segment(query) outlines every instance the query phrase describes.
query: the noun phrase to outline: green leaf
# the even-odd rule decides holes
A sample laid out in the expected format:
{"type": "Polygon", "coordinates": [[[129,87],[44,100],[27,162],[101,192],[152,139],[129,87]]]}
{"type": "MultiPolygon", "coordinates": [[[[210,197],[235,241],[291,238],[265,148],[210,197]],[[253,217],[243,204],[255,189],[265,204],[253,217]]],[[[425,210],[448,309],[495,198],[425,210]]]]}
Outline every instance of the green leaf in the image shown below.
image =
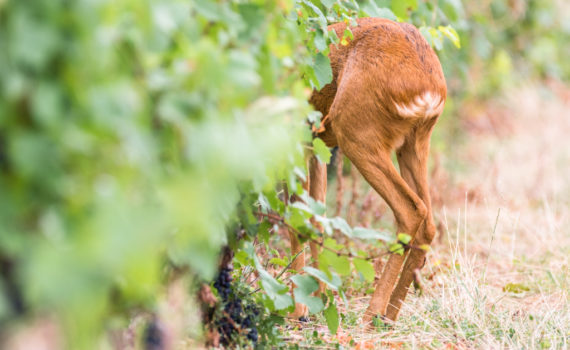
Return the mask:
{"type": "Polygon", "coordinates": [[[260,224],[259,223],[258,229],[257,236],[260,241],[265,243],[266,244],[269,242],[270,234],[269,230],[272,228],[272,224],[267,221],[265,221],[260,224]]]}
{"type": "Polygon", "coordinates": [[[258,201],[257,201],[262,212],[267,213],[272,209],[270,204],[268,200],[264,195],[260,193],[258,197],[258,201]]]}
{"type": "Polygon", "coordinates": [[[294,175],[298,177],[301,181],[306,181],[307,179],[307,175],[305,171],[301,168],[297,166],[293,170],[294,175]]]}
{"type": "Polygon", "coordinates": [[[429,244],[423,244],[419,246],[419,248],[425,251],[426,251],[426,252],[431,250],[431,248],[429,244]]]}
{"type": "Polygon", "coordinates": [[[249,264],[250,260],[248,255],[245,251],[241,250],[237,251],[234,257],[235,260],[244,266],[249,264]]]}
{"type": "Polygon", "coordinates": [[[407,19],[409,17],[408,14],[408,10],[412,11],[416,9],[418,5],[418,1],[416,0],[398,0],[396,1],[392,1],[391,4],[391,8],[395,15],[403,19],[407,19]]]}
{"type": "Polygon", "coordinates": [[[339,275],[345,276],[350,275],[351,271],[350,266],[350,262],[348,257],[341,255],[339,256],[333,252],[327,250],[323,250],[319,256],[319,262],[324,264],[328,267],[332,267],[339,275]]]}
{"type": "Polygon", "coordinates": [[[307,116],[307,120],[311,123],[315,124],[316,128],[317,127],[321,126],[319,124],[323,116],[321,112],[319,111],[311,111],[307,116]]]}
{"type": "Polygon", "coordinates": [[[354,36],[351,29],[348,26],[343,33],[343,37],[347,38],[351,40],[355,39],[354,38],[354,36]]]}
{"type": "Polygon", "coordinates": [[[395,21],[397,21],[397,17],[390,9],[386,8],[380,8],[376,17],[389,19],[395,21]]]}
{"type": "Polygon", "coordinates": [[[314,215],[313,209],[305,202],[303,201],[295,201],[289,205],[289,208],[291,212],[300,212],[300,213],[304,218],[308,218],[312,215],[314,215]]]}
{"type": "Polygon", "coordinates": [[[338,230],[345,235],[349,237],[352,237],[353,230],[352,229],[348,224],[345,219],[344,219],[340,217],[335,217],[330,220],[330,222],[334,229],[338,230]]]}
{"type": "Polygon", "coordinates": [[[293,301],[290,295],[285,293],[288,291],[288,287],[278,281],[266,271],[258,268],[258,272],[260,276],[262,286],[267,295],[273,302],[276,310],[279,310],[287,308],[292,305],[293,305],[293,301]]]}
{"type": "Polygon", "coordinates": [[[288,265],[288,262],[285,260],[281,258],[273,258],[269,260],[269,263],[272,264],[284,267],[288,265]]]}
{"type": "Polygon", "coordinates": [[[258,273],[259,274],[262,287],[269,299],[273,301],[276,310],[281,310],[293,305],[293,300],[290,295],[285,293],[288,291],[287,286],[277,280],[263,268],[255,251],[251,242],[246,242],[243,248],[253,260],[258,273]]]}
{"type": "Polygon", "coordinates": [[[326,207],[324,203],[316,200],[310,196],[308,192],[305,191],[301,196],[302,200],[306,203],[307,203],[309,210],[310,213],[314,215],[324,215],[326,211],[326,207]]]}
{"type": "Polygon", "coordinates": [[[518,294],[530,291],[530,288],[526,285],[522,283],[508,283],[503,287],[503,291],[518,294]]]}
{"type": "Polygon", "coordinates": [[[313,145],[313,151],[314,153],[318,158],[321,162],[328,164],[332,155],[329,149],[323,141],[319,138],[315,138],[312,143],[313,145]]]}
{"type": "Polygon", "coordinates": [[[443,47],[443,37],[442,33],[435,28],[431,27],[428,27],[428,31],[430,32],[432,40],[433,47],[437,50],[441,50],[443,47]]]}
{"type": "Polygon", "coordinates": [[[336,2],[336,0],[320,0],[321,4],[322,4],[328,9],[330,9],[336,2]]]}
{"type": "Polygon", "coordinates": [[[327,30],[327,21],[325,16],[321,10],[310,1],[306,0],[302,0],[303,5],[304,4],[313,10],[317,16],[317,20],[322,30],[325,31],[327,30]]]}
{"type": "Polygon", "coordinates": [[[433,42],[433,38],[431,32],[430,33],[429,27],[424,26],[420,26],[422,27],[419,27],[419,31],[426,40],[431,47],[435,46],[434,45],[433,42]]]}
{"type": "Polygon", "coordinates": [[[461,0],[444,0],[443,3],[439,3],[440,9],[444,12],[447,17],[452,23],[457,21],[461,17],[465,15],[463,5],[461,0]]]}
{"type": "Polygon", "coordinates": [[[329,236],[332,235],[333,232],[330,219],[324,216],[316,216],[314,217],[317,223],[320,224],[322,229],[323,229],[323,233],[329,236]]]}
{"type": "Polygon", "coordinates": [[[336,334],[339,326],[339,317],[338,312],[334,298],[330,298],[329,301],[329,305],[326,310],[325,308],[324,314],[330,333],[334,335],[336,334]]]}
{"type": "Polygon", "coordinates": [[[457,48],[461,48],[460,39],[458,34],[454,28],[449,25],[447,26],[439,26],[438,29],[445,37],[449,38],[452,42],[457,48]]]}
{"type": "Polygon", "coordinates": [[[309,266],[307,266],[303,268],[307,273],[321,281],[325,283],[331,289],[336,291],[340,287],[342,283],[340,278],[337,274],[333,272],[331,273],[331,277],[329,278],[326,273],[322,271],[309,266]]]}
{"type": "Polygon", "coordinates": [[[324,307],[322,300],[318,297],[312,296],[312,293],[316,292],[319,287],[318,283],[312,276],[306,275],[296,275],[291,277],[291,280],[295,283],[296,287],[294,291],[295,302],[303,304],[307,306],[311,314],[319,313],[324,307]]]}
{"type": "Polygon", "coordinates": [[[323,31],[320,30],[320,29],[315,32],[314,42],[315,46],[319,52],[325,52],[328,48],[326,37],[325,38],[323,31]]]}
{"type": "Polygon", "coordinates": [[[389,247],[389,251],[396,254],[403,255],[404,253],[404,247],[399,243],[394,243],[389,247]]]}
{"type": "Polygon", "coordinates": [[[393,235],[387,232],[381,232],[373,229],[361,227],[355,227],[352,231],[352,237],[360,239],[371,239],[380,240],[385,242],[389,242],[394,240],[393,235]]]}
{"type": "Polygon", "coordinates": [[[217,3],[205,0],[195,0],[194,5],[195,10],[201,15],[205,18],[212,21],[217,21],[221,19],[221,13],[222,11],[217,3]]]}
{"type": "Polygon", "coordinates": [[[370,261],[362,259],[355,258],[354,260],[353,258],[353,263],[357,271],[361,273],[365,280],[369,282],[373,282],[375,277],[375,272],[373,264],[370,261]]]}
{"type": "Polygon", "coordinates": [[[396,15],[388,8],[383,7],[379,7],[374,0],[368,0],[365,4],[361,6],[362,9],[368,16],[373,17],[384,18],[392,20],[397,21],[396,15]]]}
{"type": "Polygon", "coordinates": [[[288,224],[296,228],[304,226],[305,222],[311,215],[311,211],[309,207],[304,203],[300,202],[296,202],[288,206],[289,214],[286,220],[288,224]]]}
{"type": "Polygon", "coordinates": [[[339,43],[339,39],[337,34],[336,31],[331,29],[331,30],[328,31],[328,37],[331,43],[335,44],[335,45],[339,43]]]}
{"type": "Polygon", "coordinates": [[[331,82],[333,77],[332,69],[331,67],[329,58],[322,53],[318,53],[315,57],[313,65],[314,71],[317,81],[317,89],[321,90],[320,89],[331,82]]]}
{"type": "Polygon", "coordinates": [[[340,250],[346,247],[344,245],[339,243],[333,238],[327,238],[323,241],[323,245],[334,250],[340,250]]]}
{"type": "Polygon", "coordinates": [[[397,235],[397,239],[399,243],[400,242],[405,245],[409,244],[412,238],[410,235],[404,233],[400,233],[397,235]]]}

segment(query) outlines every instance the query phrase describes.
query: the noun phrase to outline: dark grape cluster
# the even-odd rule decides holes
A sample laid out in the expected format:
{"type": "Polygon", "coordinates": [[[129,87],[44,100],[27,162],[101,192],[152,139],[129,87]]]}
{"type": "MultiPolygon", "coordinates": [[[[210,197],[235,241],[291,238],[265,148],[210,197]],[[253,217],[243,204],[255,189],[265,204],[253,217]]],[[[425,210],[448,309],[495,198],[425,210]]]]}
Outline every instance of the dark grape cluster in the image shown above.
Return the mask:
{"type": "Polygon", "coordinates": [[[257,319],[260,314],[260,310],[254,305],[247,305],[244,309],[244,303],[241,297],[234,292],[232,286],[231,267],[222,268],[214,284],[214,286],[218,291],[223,307],[223,316],[218,319],[216,323],[220,338],[221,344],[227,347],[235,343],[240,336],[246,336],[247,339],[255,344],[259,338],[257,327],[257,319]]]}
{"type": "Polygon", "coordinates": [[[218,291],[218,293],[224,302],[227,300],[231,292],[231,284],[232,280],[231,273],[232,269],[228,267],[225,267],[221,269],[215,283],[214,281],[214,286],[218,291]]]}

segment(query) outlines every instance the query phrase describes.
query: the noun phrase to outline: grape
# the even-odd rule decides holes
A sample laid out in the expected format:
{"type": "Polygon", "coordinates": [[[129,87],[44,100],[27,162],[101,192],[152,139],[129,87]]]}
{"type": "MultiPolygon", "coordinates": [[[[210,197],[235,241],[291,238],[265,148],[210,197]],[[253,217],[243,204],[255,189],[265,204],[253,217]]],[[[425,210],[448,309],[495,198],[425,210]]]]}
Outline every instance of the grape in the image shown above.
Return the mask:
{"type": "Polygon", "coordinates": [[[252,324],[252,321],[251,316],[247,316],[243,321],[243,326],[245,326],[247,328],[251,328],[252,324]]]}
{"type": "Polygon", "coordinates": [[[228,267],[223,267],[220,271],[217,278],[213,285],[217,289],[219,294],[223,301],[226,301],[231,294],[232,290],[231,289],[231,284],[232,278],[231,273],[232,269],[228,267]]]}
{"type": "Polygon", "coordinates": [[[225,310],[235,322],[241,322],[241,314],[243,310],[242,307],[241,302],[237,300],[233,300],[226,305],[225,310]]]}
{"type": "Polygon", "coordinates": [[[148,325],[145,330],[143,335],[144,349],[147,350],[162,350],[164,347],[163,335],[161,330],[156,319],[153,319],[148,325]]]}
{"type": "Polygon", "coordinates": [[[259,316],[260,312],[258,308],[254,305],[248,305],[246,308],[247,313],[253,314],[255,316],[259,316]]]}
{"type": "Polygon", "coordinates": [[[258,334],[257,329],[253,328],[254,329],[251,329],[247,336],[248,339],[254,342],[257,342],[258,338],[258,334]]]}

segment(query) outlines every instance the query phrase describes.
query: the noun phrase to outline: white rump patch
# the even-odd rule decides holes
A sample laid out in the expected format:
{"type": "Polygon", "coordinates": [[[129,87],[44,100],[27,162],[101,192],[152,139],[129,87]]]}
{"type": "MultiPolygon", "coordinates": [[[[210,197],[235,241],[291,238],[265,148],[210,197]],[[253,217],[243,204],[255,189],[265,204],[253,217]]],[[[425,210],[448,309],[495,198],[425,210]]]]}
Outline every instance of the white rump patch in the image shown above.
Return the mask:
{"type": "Polygon", "coordinates": [[[401,117],[408,118],[433,117],[441,114],[444,106],[444,101],[442,97],[435,93],[430,92],[426,92],[421,95],[417,95],[413,100],[406,104],[395,103],[396,110],[401,117]]]}

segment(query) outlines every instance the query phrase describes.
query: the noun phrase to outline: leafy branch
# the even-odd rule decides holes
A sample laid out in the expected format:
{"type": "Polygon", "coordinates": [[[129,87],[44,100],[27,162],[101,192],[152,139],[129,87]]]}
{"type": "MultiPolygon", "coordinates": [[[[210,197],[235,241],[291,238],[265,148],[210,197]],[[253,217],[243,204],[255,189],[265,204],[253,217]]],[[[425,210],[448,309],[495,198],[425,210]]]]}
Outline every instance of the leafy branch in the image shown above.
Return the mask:
{"type": "MultiPolygon", "coordinates": [[[[255,214],[266,219],[271,223],[280,225],[285,227],[299,237],[303,239],[317,244],[321,247],[339,256],[344,256],[350,258],[357,258],[369,261],[391,254],[402,254],[409,249],[413,249],[426,250],[426,247],[422,246],[416,246],[409,243],[411,239],[410,235],[402,234],[398,234],[398,240],[386,251],[376,255],[371,255],[364,257],[356,255],[351,252],[344,252],[324,245],[323,241],[301,232],[290,224],[286,222],[285,218],[275,213],[265,213],[257,211],[255,214]],[[399,245],[396,248],[395,245],[399,245]]],[[[290,266],[292,262],[291,263],[286,266],[290,266]]],[[[294,257],[296,258],[298,254],[294,257]]]]}

